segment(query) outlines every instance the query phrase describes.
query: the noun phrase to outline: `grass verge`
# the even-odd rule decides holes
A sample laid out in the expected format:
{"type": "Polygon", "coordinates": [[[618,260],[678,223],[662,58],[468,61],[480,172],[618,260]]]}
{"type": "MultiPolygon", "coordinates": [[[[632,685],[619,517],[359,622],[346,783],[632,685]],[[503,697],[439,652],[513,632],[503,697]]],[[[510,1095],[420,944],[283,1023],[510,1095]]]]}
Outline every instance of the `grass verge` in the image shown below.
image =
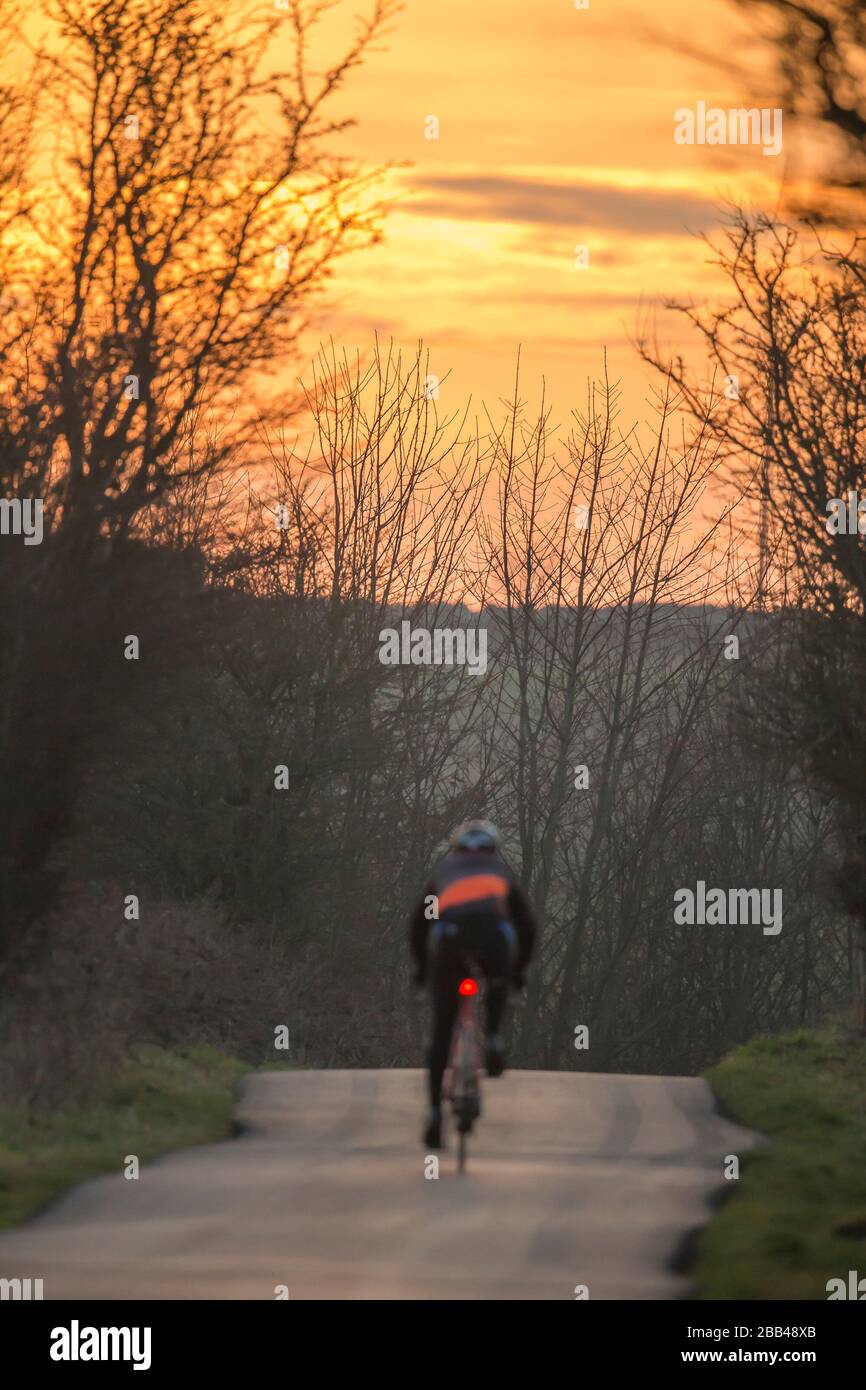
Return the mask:
{"type": "Polygon", "coordinates": [[[849,1268],[866,1274],[866,1042],[835,1032],[803,1032],[754,1040],[731,1053],[707,1075],[728,1114],[739,1123],[762,1132],[771,1142],[748,1156],[730,1201],[724,1203],[698,1241],[696,1262],[691,1272],[702,1299],[826,1299],[829,1278],[847,1279],[849,1268]]]}
{"type": "Polygon", "coordinates": [[[140,1048],[99,1090],[91,1103],[50,1111],[0,1109],[0,1229],[23,1221],[63,1189],[102,1173],[122,1171],[126,1155],[135,1154],[142,1163],[168,1150],[219,1140],[230,1135],[235,1083],[250,1067],[208,1046],[179,1049],[140,1048]]]}

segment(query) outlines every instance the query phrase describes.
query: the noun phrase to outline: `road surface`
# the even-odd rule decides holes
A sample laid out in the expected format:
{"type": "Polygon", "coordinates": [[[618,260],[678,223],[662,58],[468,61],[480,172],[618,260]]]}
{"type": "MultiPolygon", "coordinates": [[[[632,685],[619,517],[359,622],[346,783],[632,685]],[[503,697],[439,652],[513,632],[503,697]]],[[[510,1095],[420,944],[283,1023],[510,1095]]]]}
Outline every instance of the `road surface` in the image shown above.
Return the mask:
{"type": "Polygon", "coordinates": [[[669,1262],[686,1233],[710,1219],[709,1198],[723,1186],[726,1155],[743,1155],[758,1138],[717,1115],[708,1086],[701,1079],[518,1071],[485,1085],[485,1114],[471,1144],[468,1174],[456,1175],[453,1150],[440,1155],[438,1179],[419,1141],[424,1074],[405,1070],[259,1072],[244,1079],[237,1114],[241,1135],[213,1145],[179,1151],[142,1166],[138,1181],[123,1178],[124,1138],[118,1134],[118,1173],[74,1188],[35,1219],[0,1238],[0,1278],[42,1278],[45,1299],[274,1299],[278,1293],[296,1299],[574,1299],[581,1285],[592,1299],[668,1299],[689,1288],[669,1262]]]}

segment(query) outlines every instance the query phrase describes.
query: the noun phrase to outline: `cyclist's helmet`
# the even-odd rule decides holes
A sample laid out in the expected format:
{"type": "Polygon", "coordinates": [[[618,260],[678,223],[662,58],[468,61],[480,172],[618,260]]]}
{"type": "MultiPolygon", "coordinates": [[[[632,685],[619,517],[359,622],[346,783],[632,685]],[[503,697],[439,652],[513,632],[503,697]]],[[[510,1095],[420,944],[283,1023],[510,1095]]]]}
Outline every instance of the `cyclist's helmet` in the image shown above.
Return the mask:
{"type": "Polygon", "coordinates": [[[483,851],[494,852],[499,849],[499,835],[497,830],[490,822],[483,820],[470,820],[460,825],[452,832],[449,843],[452,851],[483,851]]]}

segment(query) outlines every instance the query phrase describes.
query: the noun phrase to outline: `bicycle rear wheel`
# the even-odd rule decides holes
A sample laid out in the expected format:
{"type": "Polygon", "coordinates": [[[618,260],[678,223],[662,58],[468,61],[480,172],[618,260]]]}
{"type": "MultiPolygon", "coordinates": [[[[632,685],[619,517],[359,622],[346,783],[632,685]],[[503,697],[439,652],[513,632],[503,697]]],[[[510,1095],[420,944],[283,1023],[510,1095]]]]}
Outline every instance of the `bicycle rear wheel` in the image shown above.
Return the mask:
{"type": "Polygon", "coordinates": [[[461,1129],[458,1133],[457,1172],[462,1175],[466,1169],[466,1164],[468,1144],[468,1131],[461,1129]]]}

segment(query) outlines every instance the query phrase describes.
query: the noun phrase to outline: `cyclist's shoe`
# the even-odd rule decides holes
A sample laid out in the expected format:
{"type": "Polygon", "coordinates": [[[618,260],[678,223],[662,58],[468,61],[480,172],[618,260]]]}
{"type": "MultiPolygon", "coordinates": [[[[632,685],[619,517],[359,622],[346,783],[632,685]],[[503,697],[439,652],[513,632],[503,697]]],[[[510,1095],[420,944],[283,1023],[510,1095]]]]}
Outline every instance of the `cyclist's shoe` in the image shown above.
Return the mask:
{"type": "Polygon", "coordinates": [[[422,1142],[430,1149],[438,1149],[442,1147],[442,1130],[441,1107],[431,1107],[422,1142]]]}
{"type": "Polygon", "coordinates": [[[505,1072],[505,1058],[503,1042],[499,1035],[493,1034],[488,1037],[486,1043],[486,1069],[489,1077],[499,1077],[505,1072]]]}

